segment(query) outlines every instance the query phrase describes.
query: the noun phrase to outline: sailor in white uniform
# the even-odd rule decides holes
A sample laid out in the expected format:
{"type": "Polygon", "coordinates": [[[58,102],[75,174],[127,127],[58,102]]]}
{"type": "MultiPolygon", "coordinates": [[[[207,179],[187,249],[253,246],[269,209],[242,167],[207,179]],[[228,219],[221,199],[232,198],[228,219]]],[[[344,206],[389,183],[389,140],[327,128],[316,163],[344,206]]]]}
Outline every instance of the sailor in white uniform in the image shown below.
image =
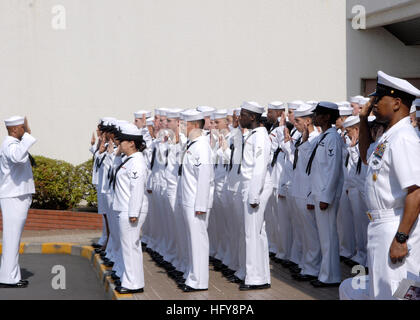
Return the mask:
{"type": "Polygon", "coordinates": [[[185,219],[187,223],[188,235],[189,269],[187,273],[185,283],[181,288],[184,292],[188,292],[208,289],[209,265],[209,242],[207,230],[208,224],[208,215],[212,206],[214,187],[214,170],[212,162],[212,153],[207,137],[202,135],[202,130],[204,126],[204,118],[203,113],[196,110],[187,110],[182,112],[183,118],[187,123],[187,130],[188,140],[186,149],[183,154],[181,165],[179,169],[181,178],[180,181],[181,202],[185,219]]]}
{"type": "Polygon", "coordinates": [[[26,118],[15,116],[5,120],[8,135],[3,142],[0,152],[0,206],[2,211],[3,227],[3,234],[2,253],[0,269],[0,281],[1,287],[5,287],[22,288],[28,286],[28,281],[21,278],[20,268],[18,263],[20,242],[21,235],[26,221],[28,210],[32,201],[32,195],[35,191],[32,169],[32,165],[34,161],[28,151],[37,140],[31,134],[26,118]]]}
{"type": "Polygon", "coordinates": [[[352,286],[353,279],[347,279],[340,285],[340,299],[392,299],[401,281],[405,279],[420,281],[420,225],[418,219],[420,208],[420,140],[410,122],[409,109],[416,97],[420,97],[420,91],[407,81],[390,76],[379,70],[376,90],[370,103],[363,108],[360,114],[360,153],[368,165],[365,186],[369,221],[368,232],[367,257],[369,272],[369,276],[359,277],[361,281],[365,280],[364,286],[352,286]],[[377,121],[386,125],[386,131],[374,143],[369,131],[367,120],[372,110],[377,121]]]}
{"type": "Polygon", "coordinates": [[[269,197],[272,196],[273,186],[268,168],[271,158],[271,143],[266,128],[260,126],[259,120],[265,109],[255,102],[244,102],[241,107],[240,120],[240,126],[249,130],[241,145],[243,145],[241,162],[238,169],[241,175],[242,191],[244,229],[240,239],[240,243],[245,250],[240,248],[239,254],[242,261],[240,268],[244,268],[245,274],[243,279],[240,269],[237,274],[238,278],[245,280],[240,284],[239,289],[244,290],[265,289],[271,286],[269,259],[268,242],[265,226],[264,214],[269,197]]]}
{"type": "Polygon", "coordinates": [[[339,244],[336,221],[339,199],[341,195],[343,185],[342,164],[342,138],[332,126],[335,122],[339,115],[338,107],[335,103],[327,102],[320,102],[315,109],[314,124],[321,127],[323,131],[312,143],[306,142],[300,146],[300,149],[311,150],[311,155],[309,159],[306,171],[311,180],[311,192],[308,201],[308,209],[313,210],[316,220],[321,247],[322,257],[321,265],[318,279],[310,282],[314,287],[321,287],[338,286],[341,281],[341,272],[339,256],[339,244]]]}
{"type": "Polygon", "coordinates": [[[117,157],[121,157],[121,153],[125,154],[124,160],[120,159],[120,165],[115,169],[113,183],[114,192],[113,209],[118,213],[122,254],[124,265],[124,271],[121,281],[121,286],[116,286],[116,291],[122,294],[144,292],[144,286],[143,259],[140,237],[140,231],[147,214],[148,205],[146,193],[146,186],[147,168],[145,159],[142,153],[146,145],[142,138],[140,130],[133,124],[124,124],[120,127],[121,131],[116,138],[120,141],[119,150],[116,154],[117,157]]]}

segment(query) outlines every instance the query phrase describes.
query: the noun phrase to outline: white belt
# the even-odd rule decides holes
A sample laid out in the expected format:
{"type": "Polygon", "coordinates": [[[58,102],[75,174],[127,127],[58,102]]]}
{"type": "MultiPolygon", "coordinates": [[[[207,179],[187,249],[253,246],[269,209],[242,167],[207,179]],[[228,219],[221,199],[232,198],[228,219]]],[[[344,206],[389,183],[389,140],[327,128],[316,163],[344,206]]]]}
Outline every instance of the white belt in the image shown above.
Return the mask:
{"type": "Polygon", "coordinates": [[[394,218],[398,218],[403,215],[404,209],[405,208],[397,208],[393,209],[386,209],[370,210],[366,213],[370,221],[374,221],[391,218],[396,217],[394,218]]]}

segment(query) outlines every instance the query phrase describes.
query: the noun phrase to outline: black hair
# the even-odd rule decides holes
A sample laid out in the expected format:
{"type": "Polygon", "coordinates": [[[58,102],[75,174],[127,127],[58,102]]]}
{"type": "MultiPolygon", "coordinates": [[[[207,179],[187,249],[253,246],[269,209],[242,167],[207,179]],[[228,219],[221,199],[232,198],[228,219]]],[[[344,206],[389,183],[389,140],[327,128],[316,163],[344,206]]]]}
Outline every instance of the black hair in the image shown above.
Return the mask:
{"type": "Polygon", "coordinates": [[[205,124],[205,120],[203,119],[199,119],[201,120],[197,120],[197,122],[199,126],[200,129],[203,129],[205,124]]]}
{"type": "Polygon", "coordinates": [[[322,114],[320,115],[330,114],[329,123],[331,125],[335,124],[337,119],[340,117],[339,112],[339,110],[329,109],[331,108],[326,108],[318,105],[315,111],[316,114],[322,114]]]}
{"type": "Polygon", "coordinates": [[[294,126],[291,122],[287,121],[286,122],[286,126],[290,133],[293,129],[294,127],[294,126]]]}

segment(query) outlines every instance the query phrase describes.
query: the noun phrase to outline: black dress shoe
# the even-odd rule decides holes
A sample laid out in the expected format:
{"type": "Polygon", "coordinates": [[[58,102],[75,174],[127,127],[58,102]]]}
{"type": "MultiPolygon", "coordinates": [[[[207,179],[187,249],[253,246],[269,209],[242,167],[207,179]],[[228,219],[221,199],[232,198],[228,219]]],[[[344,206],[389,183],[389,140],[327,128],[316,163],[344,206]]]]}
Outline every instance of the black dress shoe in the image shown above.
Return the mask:
{"type": "Polygon", "coordinates": [[[301,268],[300,268],[296,265],[297,266],[293,266],[289,267],[289,271],[293,274],[299,274],[301,272],[301,268]]]}
{"type": "Polygon", "coordinates": [[[118,293],[123,294],[129,294],[140,293],[144,292],[144,288],[136,289],[128,289],[124,287],[120,286],[119,286],[115,289],[118,293]]]}
{"type": "Polygon", "coordinates": [[[292,276],[295,280],[300,281],[310,281],[315,280],[318,278],[316,277],[311,275],[307,275],[299,273],[300,274],[293,274],[292,276]]]}
{"type": "Polygon", "coordinates": [[[114,283],[116,287],[121,286],[121,281],[119,280],[115,280],[114,283]]]}
{"type": "Polygon", "coordinates": [[[29,283],[28,280],[20,280],[20,281],[14,284],[8,284],[0,283],[0,287],[3,288],[23,288],[27,287],[29,283]]]}
{"type": "Polygon", "coordinates": [[[312,283],[310,284],[317,288],[328,287],[337,287],[341,284],[339,283],[325,283],[318,280],[313,280],[309,283],[312,283]]]}
{"type": "Polygon", "coordinates": [[[226,265],[222,264],[221,264],[217,266],[214,266],[214,270],[216,271],[220,271],[224,272],[223,271],[228,269],[228,267],[226,265]]]}
{"type": "Polygon", "coordinates": [[[226,277],[232,276],[235,272],[235,271],[228,268],[223,270],[222,269],[222,274],[226,277]]]}
{"type": "Polygon", "coordinates": [[[105,257],[106,255],[106,251],[105,250],[101,250],[100,255],[101,257],[105,257]]]}
{"type": "Polygon", "coordinates": [[[348,266],[352,268],[353,267],[357,265],[359,265],[359,263],[354,261],[350,259],[348,259],[343,262],[348,266]]]}
{"type": "Polygon", "coordinates": [[[102,245],[101,245],[97,243],[92,243],[91,246],[96,249],[98,248],[102,248],[102,245]]]}
{"type": "Polygon", "coordinates": [[[246,285],[245,283],[241,283],[239,287],[239,290],[244,291],[252,290],[265,289],[271,288],[271,286],[270,284],[254,285],[246,285]]]}
{"type": "Polygon", "coordinates": [[[235,275],[231,275],[233,276],[227,278],[230,283],[235,283],[239,284],[243,283],[243,280],[242,280],[236,276],[235,275]]]}
{"type": "Polygon", "coordinates": [[[184,284],[181,288],[182,291],[185,292],[189,292],[204,291],[208,290],[208,288],[204,289],[196,289],[184,284]]]}
{"type": "Polygon", "coordinates": [[[104,251],[100,248],[95,248],[94,252],[95,250],[95,253],[99,254],[104,251]]]}
{"type": "Polygon", "coordinates": [[[288,268],[296,264],[294,264],[294,263],[288,260],[282,260],[282,262],[280,262],[283,267],[288,268]]]}
{"type": "Polygon", "coordinates": [[[340,254],[340,262],[344,262],[348,260],[350,259],[344,256],[341,256],[340,254]]]}
{"type": "Polygon", "coordinates": [[[269,257],[272,258],[277,254],[273,252],[269,252],[269,257]]]}
{"type": "Polygon", "coordinates": [[[119,278],[116,274],[112,274],[111,277],[113,280],[120,280],[120,276],[119,278]]]}
{"type": "Polygon", "coordinates": [[[113,267],[114,266],[114,262],[110,260],[104,263],[103,264],[107,267],[113,267]]]}

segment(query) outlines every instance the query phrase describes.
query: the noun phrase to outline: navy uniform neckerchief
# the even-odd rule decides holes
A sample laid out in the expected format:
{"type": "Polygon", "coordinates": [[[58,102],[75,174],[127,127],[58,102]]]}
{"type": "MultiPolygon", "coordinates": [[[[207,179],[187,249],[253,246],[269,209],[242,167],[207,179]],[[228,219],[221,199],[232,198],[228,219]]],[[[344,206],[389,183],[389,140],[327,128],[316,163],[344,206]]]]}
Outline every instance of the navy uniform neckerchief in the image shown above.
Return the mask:
{"type": "Polygon", "coordinates": [[[247,137],[245,140],[243,136],[242,137],[242,148],[241,163],[239,165],[238,169],[237,174],[240,174],[241,170],[241,166],[243,158],[244,152],[244,147],[247,140],[255,133],[257,132],[254,129],[247,137]]]}
{"type": "Polygon", "coordinates": [[[293,166],[293,170],[295,170],[297,165],[299,152],[298,148],[302,143],[301,144],[302,136],[300,136],[295,145],[294,157],[293,166]]]}
{"type": "Polygon", "coordinates": [[[311,155],[307,165],[306,171],[307,175],[309,175],[311,174],[311,170],[313,159],[315,158],[316,152],[318,147],[321,143],[326,137],[326,136],[330,133],[326,132],[317,144],[314,149],[311,155]]]}
{"type": "Polygon", "coordinates": [[[112,176],[114,177],[113,180],[113,188],[115,191],[116,180],[118,179],[116,179],[118,171],[122,168],[123,165],[127,163],[131,158],[132,160],[132,157],[129,157],[123,161],[117,168],[115,171],[115,174],[112,176]]]}
{"type": "Polygon", "coordinates": [[[194,141],[189,144],[187,142],[187,147],[182,157],[180,165],[178,169],[178,176],[181,176],[182,174],[183,158],[184,160],[185,155],[190,147],[195,143],[198,141],[196,140],[194,141]]]}

